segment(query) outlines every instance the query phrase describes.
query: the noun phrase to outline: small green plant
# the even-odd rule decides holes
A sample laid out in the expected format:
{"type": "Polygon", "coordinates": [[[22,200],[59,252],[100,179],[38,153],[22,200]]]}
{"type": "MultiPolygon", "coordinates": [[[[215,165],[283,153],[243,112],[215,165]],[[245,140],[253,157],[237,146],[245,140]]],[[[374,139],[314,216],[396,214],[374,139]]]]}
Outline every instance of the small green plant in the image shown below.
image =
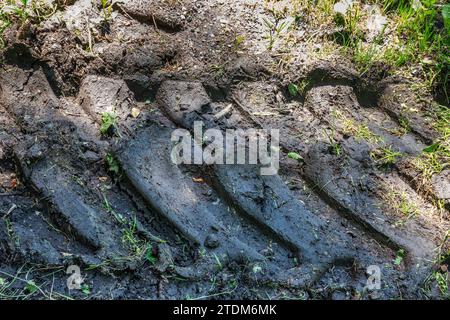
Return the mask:
{"type": "Polygon", "coordinates": [[[28,0],[22,0],[18,3],[9,1],[4,5],[0,6],[0,36],[13,22],[18,21],[22,24],[27,20],[30,14],[30,9],[28,6],[28,0]]]}
{"type": "Polygon", "coordinates": [[[440,244],[437,248],[437,253],[436,257],[434,261],[435,266],[435,270],[432,271],[425,281],[424,285],[425,292],[428,293],[431,291],[431,284],[434,282],[439,290],[439,291],[444,299],[450,298],[449,284],[450,280],[448,268],[450,259],[450,253],[448,245],[448,241],[450,238],[450,230],[447,230],[440,244]]]}
{"type": "Polygon", "coordinates": [[[297,83],[290,83],[288,86],[288,91],[292,97],[295,97],[299,95],[300,94],[305,95],[306,91],[307,88],[309,84],[308,80],[304,79],[297,83]]]}
{"type": "Polygon", "coordinates": [[[220,65],[214,64],[210,66],[211,73],[212,73],[214,78],[217,79],[221,78],[225,73],[225,67],[224,65],[220,65]]]}
{"type": "Polygon", "coordinates": [[[355,46],[353,53],[353,59],[361,75],[366,73],[377,59],[379,54],[379,53],[375,45],[363,46],[360,40],[355,46]]]}
{"type": "Polygon", "coordinates": [[[102,13],[102,17],[104,21],[105,22],[109,22],[110,19],[112,14],[113,9],[113,5],[112,1],[108,0],[101,0],[102,13]]]}
{"type": "Polygon", "coordinates": [[[82,284],[81,287],[81,291],[84,293],[82,294],[89,295],[91,294],[91,289],[89,285],[87,284],[82,284]]]}
{"type": "Polygon", "coordinates": [[[198,250],[199,254],[199,255],[202,259],[206,257],[207,256],[207,252],[205,248],[202,248],[198,250]]]}
{"type": "Polygon", "coordinates": [[[244,42],[246,38],[245,39],[245,35],[236,35],[234,43],[234,51],[238,51],[238,50],[240,47],[244,42]]]}
{"type": "Polygon", "coordinates": [[[402,152],[393,151],[391,146],[387,147],[381,147],[371,151],[370,155],[371,157],[378,165],[383,166],[389,166],[394,164],[397,162],[398,158],[402,156],[402,152]]]}
{"type": "Polygon", "coordinates": [[[139,257],[146,253],[146,246],[143,246],[140,240],[137,236],[136,232],[137,232],[137,223],[135,219],[127,223],[127,227],[123,230],[122,238],[122,242],[132,251],[135,256],[139,257]]]}
{"type": "Polygon", "coordinates": [[[216,262],[216,266],[218,271],[224,270],[223,269],[223,265],[219,257],[214,253],[213,255],[216,262]]]}
{"type": "Polygon", "coordinates": [[[339,156],[342,154],[342,148],[341,144],[336,142],[332,142],[331,145],[333,152],[334,155],[339,156]]]}
{"type": "Polygon", "coordinates": [[[238,283],[237,279],[234,278],[228,281],[228,286],[229,290],[235,290],[237,288],[238,284],[238,283]]]}
{"type": "Polygon", "coordinates": [[[328,139],[332,150],[333,154],[339,157],[342,153],[342,146],[340,143],[336,141],[335,136],[335,129],[336,128],[332,127],[331,134],[328,133],[328,131],[324,130],[324,133],[328,139]]]}
{"type": "Polygon", "coordinates": [[[118,175],[120,174],[120,166],[118,162],[112,154],[108,153],[106,156],[106,162],[108,171],[112,173],[117,176],[118,175]]]}
{"type": "Polygon", "coordinates": [[[365,140],[370,143],[377,143],[383,140],[382,139],[379,135],[374,134],[368,127],[367,125],[362,123],[360,124],[356,124],[354,120],[345,118],[343,120],[343,130],[345,134],[354,136],[355,137],[357,141],[364,140],[365,140]]]}
{"type": "Polygon", "coordinates": [[[310,83],[309,82],[307,79],[303,79],[303,81],[302,79],[298,85],[299,92],[301,92],[304,96],[305,94],[307,89],[310,83]]]}
{"type": "Polygon", "coordinates": [[[39,288],[35,283],[33,280],[29,280],[26,285],[25,290],[27,293],[32,294],[33,294],[39,290],[39,288]]]}
{"type": "Polygon", "coordinates": [[[440,265],[450,261],[450,251],[447,245],[447,251],[445,251],[445,246],[450,239],[450,230],[447,230],[438,248],[437,247],[438,255],[437,253],[436,263],[440,265]]]}
{"type": "Polygon", "coordinates": [[[288,86],[288,90],[291,96],[296,97],[299,93],[299,89],[297,85],[293,83],[290,83],[288,86]]]}
{"type": "Polygon", "coordinates": [[[117,222],[121,225],[125,225],[127,224],[127,220],[122,214],[118,213],[113,209],[105,195],[103,195],[104,199],[104,207],[107,212],[113,215],[113,216],[117,222]]]}
{"type": "Polygon", "coordinates": [[[361,16],[360,7],[357,5],[351,5],[344,11],[340,12],[336,12],[334,18],[335,23],[343,29],[335,34],[335,41],[344,46],[345,47],[356,47],[362,38],[362,32],[358,28],[358,24],[360,20],[361,16]]]}
{"type": "Polygon", "coordinates": [[[408,200],[405,194],[402,194],[398,206],[398,210],[408,219],[418,214],[418,209],[416,204],[408,200]]]}
{"type": "Polygon", "coordinates": [[[435,105],[431,114],[431,115],[434,120],[432,124],[435,130],[439,132],[441,135],[443,139],[445,139],[450,138],[450,108],[442,105],[435,105]]]}
{"type": "Polygon", "coordinates": [[[287,21],[282,21],[281,17],[276,17],[274,22],[272,22],[265,18],[263,18],[263,22],[267,32],[266,33],[265,37],[268,41],[268,49],[270,52],[273,48],[276,40],[281,34],[284,30],[287,30],[290,25],[287,21]]]}
{"type": "Polygon", "coordinates": [[[40,0],[21,0],[19,1],[1,0],[7,4],[1,3],[0,10],[0,36],[3,31],[13,22],[18,22],[22,25],[27,21],[31,21],[31,23],[38,23],[45,20],[49,18],[56,12],[57,8],[57,4],[40,0]]]}
{"type": "Polygon", "coordinates": [[[450,164],[450,150],[449,141],[438,141],[427,147],[423,150],[422,154],[414,159],[412,163],[422,174],[425,181],[429,181],[435,174],[439,174],[444,168],[450,164]]]}
{"type": "MultiPolygon", "coordinates": [[[[116,212],[112,207],[109,202],[106,196],[104,194],[104,207],[107,212],[111,214],[122,228],[122,238],[121,238],[123,246],[129,250],[130,255],[124,259],[136,261],[144,260],[148,262],[153,265],[157,262],[157,257],[154,253],[152,244],[147,241],[140,238],[138,234],[138,226],[136,217],[130,220],[121,214],[116,212]]],[[[161,243],[166,241],[159,239],[157,241],[161,243]]]]}
{"type": "MultiPolygon", "coordinates": [[[[113,10],[113,0],[101,0],[101,8],[102,6],[101,14],[102,18],[101,27],[101,31],[104,35],[110,32],[110,22],[113,10]]],[[[90,43],[89,47],[91,53],[92,51],[92,45],[90,43]]]]}
{"type": "Polygon", "coordinates": [[[404,192],[398,192],[394,187],[390,186],[382,192],[382,197],[388,206],[388,210],[394,210],[394,213],[400,218],[393,226],[400,226],[404,224],[408,220],[420,213],[418,205],[408,197],[408,195],[404,192]]]}
{"type": "Polygon", "coordinates": [[[294,160],[301,161],[303,160],[303,157],[297,153],[293,152],[289,152],[288,155],[288,157],[294,160]]]}
{"type": "Polygon", "coordinates": [[[412,163],[422,174],[424,181],[429,181],[433,175],[438,174],[447,167],[450,166],[450,108],[440,105],[436,105],[433,109],[430,115],[433,119],[432,125],[436,131],[441,135],[435,142],[424,149],[421,155],[415,158],[412,163]]]}
{"type": "Polygon", "coordinates": [[[411,132],[412,129],[411,128],[410,122],[408,118],[402,115],[400,115],[398,121],[400,126],[402,130],[402,132],[400,133],[405,134],[411,132]]]}
{"type": "Polygon", "coordinates": [[[154,253],[153,247],[152,245],[148,245],[146,250],[145,257],[146,261],[153,265],[157,262],[157,258],[154,253]]]}
{"type": "Polygon", "coordinates": [[[396,256],[394,260],[394,265],[399,266],[403,261],[405,257],[405,251],[404,249],[400,249],[396,252],[396,256]]]}
{"type": "Polygon", "coordinates": [[[105,112],[102,114],[100,131],[102,135],[108,135],[112,134],[112,132],[116,133],[120,138],[121,136],[118,127],[117,120],[118,122],[118,117],[114,111],[110,112],[105,112]]]}
{"type": "Polygon", "coordinates": [[[2,218],[5,224],[7,234],[10,241],[16,246],[18,246],[20,243],[20,239],[18,235],[16,234],[15,234],[14,230],[10,217],[6,216],[2,218]]]}
{"type": "Polygon", "coordinates": [[[153,265],[157,262],[157,258],[154,254],[153,248],[151,244],[144,240],[140,239],[137,233],[137,221],[135,217],[132,221],[127,221],[123,230],[122,231],[122,242],[125,247],[129,250],[130,254],[126,259],[133,261],[141,261],[143,260],[153,265]]]}
{"type": "Polygon", "coordinates": [[[16,14],[20,19],[23,23],[27,19],[29,15],[28,4],[28,0],[21,0],[21,6],[16,6],[15,9],[14,8],[16,14]]]}
{"type": "Polygon", "coordinates": [[[438,271],[435,271],[434,273],[434,277],[437,284],[441,293],[444,297],[448,297],[449,295],[449,290],[448,286],[449,280],[449,274],[447,271],[444,276],[444,274],[438,271]]]}
{"type": "Polygon", "coordinates": [[[3,34],[6,29],[11,25],[11,22],[7,13],[4,12],[3,9],[0,9],[0,47],[4,47],[5,45],[3,38],[3,34]]]}

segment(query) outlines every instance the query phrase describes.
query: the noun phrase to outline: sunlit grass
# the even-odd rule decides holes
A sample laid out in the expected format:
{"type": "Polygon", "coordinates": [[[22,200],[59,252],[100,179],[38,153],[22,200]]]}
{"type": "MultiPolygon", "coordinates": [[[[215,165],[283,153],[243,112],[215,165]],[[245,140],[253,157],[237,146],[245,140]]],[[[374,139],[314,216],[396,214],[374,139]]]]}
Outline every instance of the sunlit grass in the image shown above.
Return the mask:
{"type": "Polygon", "coordinates": [[[421,83],[424,88],[444,95],[448,101],[448,94],[450,55],[449,45],[450,41],[449,33],[450,29],[450,4],[445,4],[444,0],[421,0],[420,4],[411,0],[376,0],[367,2],[353,1],[344,14],[334,11],[334,5],[340,0],[290,0],[297,16],[300,7],[307,22],[313,28],[320,28],[334,31],[329,39],[340,45],[344,54],[349,54],[355,64],[363,74],[376,62],[390,66],[393,73],[410,74],[412,68],[420,70],[421,83]],[[365,28],[370,14],[363,7],[367,4],[375,4],[379,6],[381,14],[387,17],[387,22],[375,39],[368,40],[365,28]]]}
{"type": "Polygon", "coordinates": [[[450,167],[450,108],[444,106],[436,105],[432,113],[433,120],[432,124],[434,128],[441,136],[431,145],[424,149],[421,155],[413,160],[413,163],[417,169],[421,172],[424,179],[426,181],[430,180],[434,174],[438,174],[444,170],[444,168],[450,167]]]}

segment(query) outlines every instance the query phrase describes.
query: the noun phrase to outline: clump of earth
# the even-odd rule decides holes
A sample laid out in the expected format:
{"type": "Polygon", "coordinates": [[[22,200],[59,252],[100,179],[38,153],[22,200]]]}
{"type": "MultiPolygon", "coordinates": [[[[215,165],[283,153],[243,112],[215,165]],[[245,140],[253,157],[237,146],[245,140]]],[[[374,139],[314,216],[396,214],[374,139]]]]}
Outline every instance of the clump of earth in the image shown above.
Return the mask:
{"type": "Polygon", "coordinates": [[[262,19],[270,15],[259,1],[181,1],[115,1],[107,18],[101,4],[91,0],[59,1],[52,16],[38,24],[14,24],[4,33],[5,45],[1,52],[0,81],[0,298],[67,299],[425,299],[443,296],[432,275],[445,275],[449,262],[437,255],[448,251],[450,180],[449,168],[423,182],[411,161],[439,136],[426,114],[434,97],[412,93],[410,81],[395,77],[362,75],[344,58],[323,59],[301,45],[290,49],[295,58],[288,66],[282,66],[277,54],[279,47],[268,51],[262,19]],[[194,121],[203,121],[205,129],[279,129],[280,171],[275,175],[260,175],[260,166],[247,164],[225,165],[173,164],[171,133],[178,128],[193,133],[194,121]],[[388,149],[402,154],[401,160],[385,165],[377,152],[388,149]],[[306,84],[294,95],[288,85],[293,82],[306,84]],[[421,112],[404,114],[404,104],[421,112]],[[405,131],[401,119],[409,117],[410,129],[405,131]],[[243,44],[235,38],[245,34],[243,44]]]}

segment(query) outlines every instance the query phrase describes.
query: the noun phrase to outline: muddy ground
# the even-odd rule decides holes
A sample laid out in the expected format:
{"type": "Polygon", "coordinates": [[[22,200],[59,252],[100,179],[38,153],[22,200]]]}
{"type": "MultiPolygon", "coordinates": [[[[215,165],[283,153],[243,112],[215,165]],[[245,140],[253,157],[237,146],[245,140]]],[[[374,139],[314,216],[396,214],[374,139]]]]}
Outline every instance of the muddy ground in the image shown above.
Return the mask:
{"type": "MultiPolygon", "coordinates": [[[[446,272],[449,261],[436,262],[438,253],[449,249],[443,240],[449,227],[450,177],[448,168],[424,183],[410,161],[439,136],[426,113],[434,97],[414,93],[407,79],[368,74],[362,76],[343,58],[322,59],[307,48],[307,41],[288,48],[293,58],[287,66],[280,58],[280,49],[268,50],[261,19],[271,17],[262,2],[252,0],[238,1],[207,0],[197,1],[117,1],[106,23],[100,5],[91,0],[60,1],[56,13],[40,24],[14,25],[5,32],[6,44],[1,57],[0,86],[0,298],[65,299],[432,299],[444,297],[432,274],[446,272]],[[203,120],[209,128],[234,129],[259,128],[280,130],[280,175],[261,176],[257,166],[221,166],[175,165],[170,161],[171,133],[175,128],[193,129],[193,120],[203,120]],[[397,163],[380,165],[373,151],[388,146],[403,155],[397,163]],[[78,265],[84,280],[80,290],[67,288],[68,266],[78,265]],[[379,266],[381,273],[381,289],[369,290],[367,267],[379,266]],[[306,84],[298,96],[290,95],[287,84],[300,80],[306,84]],[[411,129],[405,132],[401,119],[410,116],[411,129]],[[105,111],[117,116],[105,127],[105,111]],[[236,34],[245,34],[244,44],[236,45],[236,34]],[[404,113],[404,103],[420,112],[404,113]],[[411,203],[415,206],[405,212],[400,205],[411,203]],[[369,134],[361,135],[361,123],[369,134]],[[293,152],[302,158],[292,159],[293,152]]],[[[300,40],[315,31],[299,22],[300,40]]]]}

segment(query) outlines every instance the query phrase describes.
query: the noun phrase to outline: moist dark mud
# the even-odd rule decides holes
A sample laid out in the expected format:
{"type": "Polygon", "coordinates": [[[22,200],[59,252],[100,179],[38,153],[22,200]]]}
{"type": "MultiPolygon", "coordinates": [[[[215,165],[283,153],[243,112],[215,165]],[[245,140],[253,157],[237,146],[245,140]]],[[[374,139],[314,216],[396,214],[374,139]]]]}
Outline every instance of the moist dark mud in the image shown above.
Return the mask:
{"type": "Polygon", "coordinates": [[[449,200],[448,169],[433,177],[426,192],[421,185],[414,183],[415,170],[408,162],[439,136],[425,114],[433,98],[410,95],[407,80],[385,78],[385,74],[361,77],[350,65],[328,61],[304,62],[284,76],[307,83],[297,98],[287,94],[285,80],[270,70],[271,55],[258,52],[236,52],[229,32],[219,33],[222,23],[209,17],[229,14],[233,3],[205,1],[168,4],[164,1],[145,1],[145,10],[132,1],[116,2],[106,33],[99,15],[101,8],[88,1],[81,0],[61,6],[52,18],[22,34],[14,26],[6,33],[0,75],[0,277],[10,282],[16,274],[22,281],[14,282],[4,297],[11,298],[32,279],[40,288],[31,298],[153,299],[220,298],[228,299],[307,298],[315,299],[422,298],[439,297],[435,291],[423,295],[424,282],[434,270],[435,251],[448,228],[448,209],[438,207],[433,199],[449,200]],[[194,121],[203,121],[206,129],[280,129],[280,175],[260,176],[261,165],[175,165],[170,159],[172,131],[178,129],[193,130],[194,121]],[[79,266],[85,279],[84,291],[68,289],[66,269],[73,264],[79,266]],[[367,289],[367,268],[372,264],[381,267],[383,286],[375,295],[367,289]],[[387,165],[376,161],[373,151],[387,147],[405,156],[401,161],[387,165]],[[396,200],[399,195],[416,201],[414,216],[401,217],[396,200]],[[425,113],[405,113],[403,100],[425,113]],[[108,130],[103,130],[105,112],[115,117],[108,130]],[[412,125],[408,132],[399,134],[404,117],[412,125]],[[210,34],[220,34],[220,41],[210,34]]]}

